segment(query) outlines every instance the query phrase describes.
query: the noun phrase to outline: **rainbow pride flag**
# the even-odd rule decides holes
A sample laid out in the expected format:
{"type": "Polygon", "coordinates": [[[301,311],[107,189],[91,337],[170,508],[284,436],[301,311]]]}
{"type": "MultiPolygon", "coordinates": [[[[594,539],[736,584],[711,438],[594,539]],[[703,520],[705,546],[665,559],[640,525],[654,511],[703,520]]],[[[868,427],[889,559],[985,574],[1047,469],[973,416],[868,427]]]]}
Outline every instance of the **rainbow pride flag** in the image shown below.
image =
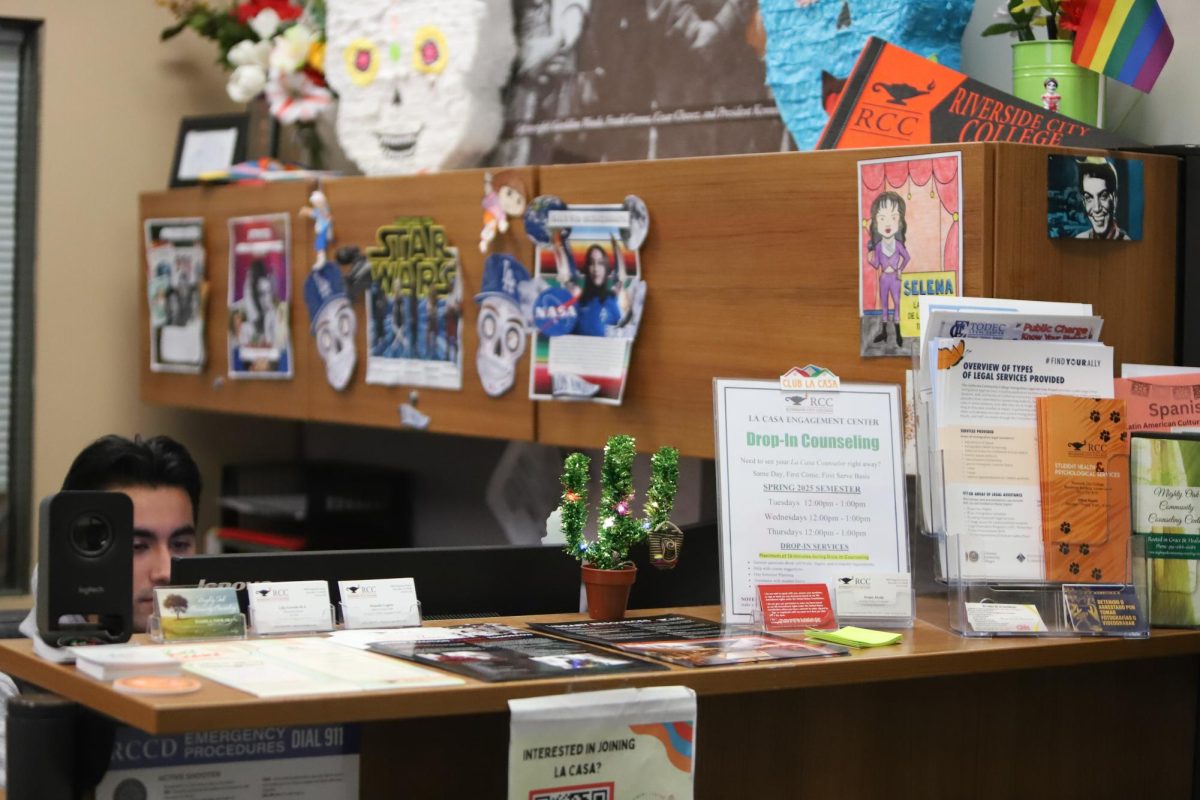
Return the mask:
{"type": "Polygon", "coordinates": [[[1101,73],[1145,92],[1150,92],[1174,46],[1174,40],[1157,0],[1088,0],[1075,36],[1072,59],[1079,66],[1101,73]]]}

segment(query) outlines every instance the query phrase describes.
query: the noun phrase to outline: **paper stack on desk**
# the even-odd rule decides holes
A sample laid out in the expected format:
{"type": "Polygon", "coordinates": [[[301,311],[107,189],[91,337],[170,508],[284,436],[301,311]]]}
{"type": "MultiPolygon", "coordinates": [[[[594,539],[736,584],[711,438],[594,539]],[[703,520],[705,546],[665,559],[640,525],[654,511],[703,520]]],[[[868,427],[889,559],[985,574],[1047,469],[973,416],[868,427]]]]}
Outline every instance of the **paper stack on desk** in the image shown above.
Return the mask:
{"type": "Polygon", "coordinates": [[[101,681],[109,681],[132,676],[179,676],[182,672],[181,662],[156,647],[122,645],[90,645],[70,648],[74,654],[77,670],[101,681]]]}

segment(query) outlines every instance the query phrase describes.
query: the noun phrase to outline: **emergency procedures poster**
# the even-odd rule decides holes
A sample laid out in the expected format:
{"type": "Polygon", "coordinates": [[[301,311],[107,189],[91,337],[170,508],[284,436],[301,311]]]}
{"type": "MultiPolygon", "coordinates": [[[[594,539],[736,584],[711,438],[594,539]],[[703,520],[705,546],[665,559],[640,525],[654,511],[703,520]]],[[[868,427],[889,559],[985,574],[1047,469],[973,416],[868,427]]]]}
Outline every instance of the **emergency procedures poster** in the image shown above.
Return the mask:
{"type": "Polygon", "coordinates": [[[715,385],[722,583],[722,613],[724,622],[752,622],[757,605],[757,584],[826,583],[831,589],[838,578],[865,573],[908,573],[909,569],[899,387],[886,384],[844,384],[836,391],[783,390],[779,382],[716,380],[715,385]]]}
{"type": "Polygon", "coordinates": [[[125,726],[117,727],[109,770],[95,791],[96,800],[216,800],[259,800],[272,797],[293,800],[356,800],[359,796],[358,776],[359,770],[360,732],[359,726],[336,724],[292,727],[274,726],[261,728],[206,731],[156,736],[125,726]]]}

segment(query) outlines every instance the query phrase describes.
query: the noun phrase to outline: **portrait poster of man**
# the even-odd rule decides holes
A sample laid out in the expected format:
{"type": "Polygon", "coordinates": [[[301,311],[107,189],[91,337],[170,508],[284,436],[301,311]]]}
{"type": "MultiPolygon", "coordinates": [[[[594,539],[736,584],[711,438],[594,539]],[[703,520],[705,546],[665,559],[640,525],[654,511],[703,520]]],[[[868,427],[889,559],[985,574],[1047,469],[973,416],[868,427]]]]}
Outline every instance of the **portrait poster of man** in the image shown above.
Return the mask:
{"type": "Polygon", "coordinates": [[[865,356],[910,356],[920,339],[918,300],[920,296],[956,296],[961,294],[962,213],[961,154],[956,152],[873,160],[858,162],[860,326],[860,355],[865,356]]]}
{"type": "Polygon", "coordinates": [[[150,324],[150,370],[156,372],[200,373],[206,360],[204,340],[205,276],[205,250],[203,238],[203,218],[179,218],[175,219],[147,219],[144,225],[145,247],[148,272],[147,288],[150,324]]]}
{"type": "Polygon", "coordinates": [[[794,148],[766,82],[765,36],[755,0],[515,0],[514,7],[518,29],[519,51],[514,76],[505,94],[505,126],[495,163],[513,165],[631,160],[790,150],[794,148]]]}
{"type": "Polygon", "coordinates": [[[1143,184],[1143,164],[1141,160],[1098,156],[1084,157],[1051,154],[1048,158],[1048,192],[1047,221],[1049,238],[1091,239],[1117,241],[1137,241],[1142,239],[1144,201],[1143,184]]]}
{"type": "Polygon", "coordinates": [[[366,298],[368,358],[365,382],[379,385],[425,387],[454,390],[462,389],[462,292],[460,282],[461,269],[458,248],[450,246],[445,229],[429,217],[401,217],[377,230],[376,244],[366,250],[371,279],[366,298]]]}
{"type": "Polygon", "coordinates": [[[232,379],[290,379],[293,374],[293,358],[290,337],[290,227],[287,213],[233,218],[229,220],[230,256],[228,295],[229,320],[228,339],[229,350],[228,373],[232,379]]]}

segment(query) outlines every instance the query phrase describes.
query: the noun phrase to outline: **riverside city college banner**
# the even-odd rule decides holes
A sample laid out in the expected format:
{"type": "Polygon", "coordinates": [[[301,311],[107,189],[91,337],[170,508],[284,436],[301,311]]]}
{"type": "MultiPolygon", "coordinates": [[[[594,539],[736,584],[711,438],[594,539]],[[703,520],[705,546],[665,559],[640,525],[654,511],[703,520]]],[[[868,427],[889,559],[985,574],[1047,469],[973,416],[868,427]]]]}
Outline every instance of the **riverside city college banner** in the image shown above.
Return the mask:
{"type": "MultiPolygon", "coordinates": [[[[891,384],[841,384],[837,390],[781,389],[781,381],[714,380],[717,421],[717,466],[722,585],[722,619],[727,623],[752,623],[755,617],[758,584],[826,583],[832,594],[839,579],[864,574],[908,574],[909,563],[899,387],[891,384]]],[[[813,366],[789,372],[785,379],[802,372],[800,384],[818,385],[825,371],[813,366]]]]}

